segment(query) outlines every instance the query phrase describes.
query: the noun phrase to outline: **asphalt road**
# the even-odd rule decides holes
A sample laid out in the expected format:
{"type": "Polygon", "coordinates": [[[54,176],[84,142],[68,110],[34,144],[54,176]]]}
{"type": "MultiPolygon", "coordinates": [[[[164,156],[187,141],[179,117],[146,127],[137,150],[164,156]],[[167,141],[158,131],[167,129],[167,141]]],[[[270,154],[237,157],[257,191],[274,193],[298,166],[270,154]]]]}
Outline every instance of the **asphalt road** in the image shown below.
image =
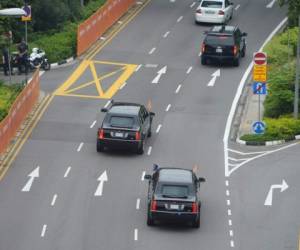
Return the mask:
{"type": "Polygon", "coordinates": [[[187,250],[198,248],[203,250],[222,249],[284,249],[296,242],[299,223],[286,229],[297,217],[297,189],[297,151],[298,145],[248,163],[226,178],[224,174],[224,156],[223,137],[225,125],[232,101],[241,78],[252,59],[253,52],[259,49],[269,34],[284,18],[284,12],[276,4],[271,8],[265,8],[269,1],[234,1],[236,9],[231,24],[238,24],[242,30],[248,33],[247,54],[238,68],[227,66],[201,66],[199,54],[204,31],[210,27],[195,25],[193,16],[197,5],[190,1],[174,1],[152,0],[140,14],[136,17],[99,52],[91,60],[99,77],[114,72],[113,76],[101,79],[101,86],[105,92],[109,90],[111,84],[115,86],[113,99],[149,103],[156,114],[153,126],[153,137],[148,141],[145,154],[141,156],[124,152],[109,152],[100,154],[96,152],[96,131],[103,117],[99,110],[111,99],[94,98],[99,94],[95,85],[79,88],[95,78],[90,66],[82,75],[76,67],[83,68],[79,63],[45,73],[42,78],[42,89],[48,93],[52,93],[67,80],[75,69],[76,78],[73,85],[54,98],[0,184],[0,250],[83,250],[92,249],[115,250],[144,249],[187,250]],[[208,179],[201,189],[202,203],[201,228],[197,230],[180,226],[146,227],[146,196],[147,184],[142,178],[144,171],[151,172],[153,162],[160,165],[190,168],[197,164],[198,174],[208,179]],[[274,193],[274,205],[266,208],[263,204],[269,185],[281,183],[283,177],[292,187],[280,195],[274,193]],[[119,76],[125,80],[118,68],[125,70],[134,64],[135,70],[121,87],[114,84],[119,76]],[[99,184],[98,177],[106,171],[109,180],[104,184],[102,197],[93,195],[99,184]],[[220,75],[212,87],[206,86],[213,76],[210,76],[220,68],[220,75]],[[159,83],[152,83],[159,70],[167,66],[167,72],[161,76],[159,83]],[[39,166],[39,177],[27,176],[39,166]],[[289,163],[283,172],[281,163],[285,160],[289,163]],[[33,181],[29,191],[26,182],[33,181]],[[86,97],[71,97],[69,93],[86,97]]]}

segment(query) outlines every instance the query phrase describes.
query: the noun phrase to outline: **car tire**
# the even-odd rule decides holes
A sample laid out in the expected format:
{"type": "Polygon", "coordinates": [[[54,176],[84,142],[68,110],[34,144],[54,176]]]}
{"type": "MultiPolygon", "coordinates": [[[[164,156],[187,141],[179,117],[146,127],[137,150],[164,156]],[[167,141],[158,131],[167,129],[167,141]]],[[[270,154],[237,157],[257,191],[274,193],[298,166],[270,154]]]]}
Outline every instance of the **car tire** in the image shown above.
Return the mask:
{"type": "Polygon", "coordinates": [[[149,226],[153,226],[154,225],[154,221],[151,217],[149,211],[147,214],[147,225],[149,226]]]}
{"type": "Polygon", "coordinates": [[[200,24],[200,21],[199,23],[196,19],[195,22],[195,24],[198,25],[200,24]]]}
{"type": "Polygon", "coordinates": [[[104,148],[102,144],[100,143],[102,142],[97,141],[97,152],[103,152],[104,150],[104,148]]]}
{"type": "Polygon", "coordinates": [[[233,65],[236,67],[238,67],[240,63],[239,58],[239,57],[235,59],[234,58],[233,65]]]}
{"type": "Polygon", "coordinates": [[[193,228],[200,228],[200,214],[197,219],[195,219],[197,220],[193,222],[192,225],[193,228]]]}
{"type": "Polygon", "coordinates": [[[137,154],[142,155],[144,153],[144,149],[145,143],[143,138],[141,141],[141,144],[137,151],[137,154]]]}
{"type": "Polygon", "coordinates": [[[149,139],[152,135],[152,130],[150,125],[149,131],[148,129],[147,137],[149,137],[149,139]]]}
{"type": "Polygon", "coordinates": [[[202,65],[206,65],[207,63],[207,62],[206,58],[202,57],[201,58],[201,63],[202,65]]]}
{"type": "Polygon", "coordinates": [[[241,57],[245,57],[246,51],[246,47],[244,46],[243,50],[241,52],[241,57]]]}

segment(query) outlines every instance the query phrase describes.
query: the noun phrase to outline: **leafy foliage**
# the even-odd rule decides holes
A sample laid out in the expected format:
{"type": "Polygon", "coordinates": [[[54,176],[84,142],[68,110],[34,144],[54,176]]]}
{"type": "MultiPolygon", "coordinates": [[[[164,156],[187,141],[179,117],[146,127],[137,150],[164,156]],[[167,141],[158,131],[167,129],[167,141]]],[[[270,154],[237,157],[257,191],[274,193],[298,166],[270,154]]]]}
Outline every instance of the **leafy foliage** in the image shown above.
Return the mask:
{"type": "Polygon", "coordinates": [[[298,17],[300,14],[300,1],[298,0],[279,0],[279,4],[282,6],[286,4],[288,5],[288,10],[289,26],[291,27],[298,26],[298,17]]]}

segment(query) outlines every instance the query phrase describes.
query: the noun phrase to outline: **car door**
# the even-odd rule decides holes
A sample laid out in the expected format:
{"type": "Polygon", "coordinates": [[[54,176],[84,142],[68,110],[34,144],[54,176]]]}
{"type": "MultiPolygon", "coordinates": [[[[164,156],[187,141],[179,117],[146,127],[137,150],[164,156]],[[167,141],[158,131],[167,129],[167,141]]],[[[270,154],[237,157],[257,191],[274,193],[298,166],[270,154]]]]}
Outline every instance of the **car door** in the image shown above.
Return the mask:
{"type": "Polygon", "coordinates": [[[143,120],[143,132],[145,136],[146,137],[147,137],[149,129],[150,129],[150,115],[144,106],[142,106],[141,109],[141,113],[143,120]]]}
{"type": "Polygon", "coordinates": [[[236,29],[235,34],[234,32],[235,45],[239,46],[238,47],[239,54],[241,54],[241,52],[243,48],[242,34],[241,33],[239,29],[236,29]]]}
{"type": "Polygon", "coordinates": [[[225,17],[227,21],[229,20],[232,14],[232,9],[233,9],[231,4],[230,4],[229,0],[225,0],[225,8],[224,13],[225,11],[225,17]]]}

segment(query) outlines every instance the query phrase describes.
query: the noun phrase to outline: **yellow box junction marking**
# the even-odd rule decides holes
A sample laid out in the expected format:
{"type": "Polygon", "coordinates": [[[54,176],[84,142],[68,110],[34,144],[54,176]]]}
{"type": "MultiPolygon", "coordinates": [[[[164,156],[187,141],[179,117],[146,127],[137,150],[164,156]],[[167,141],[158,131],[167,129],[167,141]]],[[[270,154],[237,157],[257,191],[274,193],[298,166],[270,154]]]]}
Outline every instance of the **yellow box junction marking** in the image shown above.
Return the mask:
{"type": "Polygon", "coordinates": [[[112,98],[114,94],[118,91],[121,86],[135,71],[138,65],[120,63],[114,62],[101,61],[89,60],[84,60],[73,73],[66,82],[57,89],[54,94],[62,96],[70,96],[88,98],[104,99],[108,99],[112,98]],[[73,88],[72,87],[76,82],[88,69],[91,72],[94,80],[88,82],[82,83],[73,88]],[[106,91],[103,90],[101,83],[101,81],[105,79],[122,72],[118,79],[114,81],[106,91]],[[100,64],[100,65],[107,65],[116,66],[117,69],[101,75],[97,71],[95,66],[100,64]],[[75,94],[75,91],[81,90],[94,85],[97,91],[96,95],[75,94]]]}

